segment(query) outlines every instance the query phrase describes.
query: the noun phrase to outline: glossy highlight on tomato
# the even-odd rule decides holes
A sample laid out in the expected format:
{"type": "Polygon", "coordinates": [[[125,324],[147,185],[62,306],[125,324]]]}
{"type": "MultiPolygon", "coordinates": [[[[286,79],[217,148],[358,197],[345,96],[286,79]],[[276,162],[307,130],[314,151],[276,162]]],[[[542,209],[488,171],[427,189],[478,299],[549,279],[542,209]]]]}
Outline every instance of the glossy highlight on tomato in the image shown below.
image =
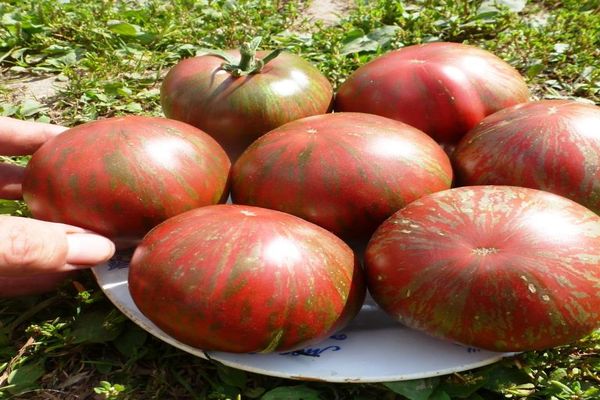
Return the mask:
{"type": "Polygon", "coordinates": [[[458,142],[462,136],[485,117],[501,109],[520,103],[528,101],[529,93],[526,83],[517,70],[498,57],[483,49],[458,43],[438,42],[405,47],[383,55],[357,69],[339,88],[334,107],[335,111],[362,112],[380,115],[402,121],[427,133],[440,143],[451,144],[458,142]]]}
{"type": "Polygon", "coordinates": [[[345,239],[366,241],[378,225],[397,210],[422,195],[449,188],[452,180],[452,171],[449,159],[440,146],[426,134],[406,124],[380,116],[358,113],[336,113],[309,117],[289,123],[262,136],[247,149],[232,167],[232,196],[234,203],[254,205],[287,212],[317,224],[345,239]]]}
{"type": "MultiPolygon", "coordinates": [[[[189,123],[203,130],[215,138],[225,149],[234,161],[248,145],[260,136],[271,130],[288,122],[307,116],[326,113],[330,109],[333,96],[332,86],[325,76],[314,66],[300,57],[291,53],[283,52],[267,63],[259,72],[238,77],[223,68],[224,58],[209,54],[182,60],[169,71],[161,86],[161,102],[164,113],[168,117],[189,123]]],[[[237,49],[224,52],[236,61],[240,62],[240,53],[237,49]]],[[[263,59],[269,52],[260,51],[256,53],[256,59],[263,59]]]]}
{"type": "Polygon", "coordinates": [[[473,186],[452,189],[422,197],[396,213],[377,229],[367,247],[365,265],[369,291],[377,303],[392,316],[408,326],[436,336],[468,345],[496,351],[527,351],[568,344],[585,336],[600,326],[600,217],[584,207],[568,199],[539,190],[507,186],[473,186]]]}
{"type": "Polygon", "coordinates": [[[150,232],[135,251],[129,269],[129,288],[133,299],[142,313],[168,334],[184,343],[201,349],[234,352],[270,352],[296,349],[323,340],[344,326],[360,310],[365,294],[365,286],[361,268],[353,251],[341,240],[326,230],[292,215],[262,208],[236,205],[216,205],[195,209],[165,221],[150,232]]]}
{"type": "Polygon", "coordinates": [[[23,185],[23,197],[34,217],[39,219],[70,224],[89,229],[125,244],[138,240],[153,227],[168,218],[193,208],[222,202],[227,198],[230,162],[222,148],[209,136],[193,126],[177,121],[154,117],[128,116],[117,117],[86,123],[70,129],[44,144],[32,157],[26,169],[23,185]]]}
{"type": "Polygon", "coordinates": [[[548,191],[571,199],[600,214],[600,107],[569,100],[542,100],[522,104],[502,110],[486,118],[463,138],[453,155],[458,184],[469,185],[491,184],[521,186],[548,191]]]}

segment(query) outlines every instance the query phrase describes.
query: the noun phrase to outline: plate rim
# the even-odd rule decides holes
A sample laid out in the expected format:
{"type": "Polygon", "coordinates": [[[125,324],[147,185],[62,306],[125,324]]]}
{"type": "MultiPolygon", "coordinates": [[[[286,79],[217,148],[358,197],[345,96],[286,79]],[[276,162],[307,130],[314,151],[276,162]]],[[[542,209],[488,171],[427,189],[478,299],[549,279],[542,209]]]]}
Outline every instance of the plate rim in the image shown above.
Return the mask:
{"type": "MultiPolygon", "coordinates": [[[[518,353],[500,353],[485,359],[457,366],[429,372],[362,378],[361,377],[331,376],[323,378],[318,378],[311,376],[292,375],[281,371],[266,369],[222,358],[218,355],[225,352],[209,351],[195,348],[179,341],[172,337],[148,320],[151,325],[137,316],[127,307],[118,300],[113,292],[104,288],[99,281],[102,268],[107,268],[109,261],[90,268],[101,290],[116,308],[142,329],[156,338],[187,353],[208,361],[221,363],[226,366],[257,374],[299,381],[309,381],[335,383],[377,383],[413,380],[446,375],[458,372],[462,372],[493,364],[503,359],[513,356],[518,353]]],[[[124,284],[130,297],[128,277],[124,284]]],[[[132,298],[132,304],[136,307],[132,298]]]]}

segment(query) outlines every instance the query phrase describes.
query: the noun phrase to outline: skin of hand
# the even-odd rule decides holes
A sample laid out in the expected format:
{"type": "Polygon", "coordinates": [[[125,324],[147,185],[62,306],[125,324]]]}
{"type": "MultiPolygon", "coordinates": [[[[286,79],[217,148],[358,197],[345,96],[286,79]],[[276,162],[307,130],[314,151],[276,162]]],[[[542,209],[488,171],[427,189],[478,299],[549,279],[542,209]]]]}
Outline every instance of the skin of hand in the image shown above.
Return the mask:
{"type": "MultiPolygon", "coordinates": [[[[105,262],[114,254],[115,246],[109,239],[78,227],[26,218],[0,215],[0,298],[42,293],[53,290],[75,271],[105,262]]],[[[0,154],[10,156],[31,154],[45,142],[68,128],[56,125],[24,121],[0,116],[0,154]]],[[[24,168],[0,162],[0,198],[9,199],[21,199],[21,185],[24,168]]]]}

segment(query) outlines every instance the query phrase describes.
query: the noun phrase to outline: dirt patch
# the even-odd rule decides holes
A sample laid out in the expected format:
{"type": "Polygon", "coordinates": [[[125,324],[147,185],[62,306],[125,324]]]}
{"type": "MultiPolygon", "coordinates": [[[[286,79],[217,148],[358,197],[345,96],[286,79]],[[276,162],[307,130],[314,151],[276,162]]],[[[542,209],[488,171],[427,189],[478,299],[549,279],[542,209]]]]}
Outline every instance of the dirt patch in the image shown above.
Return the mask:
{"type": "Polygon", "coordinates": [[[31,77],[5,82],[4,86],[12,92],[11,95],[15,98],[30,98],[40,101],[55,97],[61,87],[65,87],[66,83],[59,81],[56,76],[51,76],[49,77],[31,77]]]}
{"type": "Polygon", "coordinates": [[[306,10],[307,16],[310,20],[323,22],[324,25],[331,26],[336,24],[354,7],[353,2],[345,0],[314,0],[306,10]]]}

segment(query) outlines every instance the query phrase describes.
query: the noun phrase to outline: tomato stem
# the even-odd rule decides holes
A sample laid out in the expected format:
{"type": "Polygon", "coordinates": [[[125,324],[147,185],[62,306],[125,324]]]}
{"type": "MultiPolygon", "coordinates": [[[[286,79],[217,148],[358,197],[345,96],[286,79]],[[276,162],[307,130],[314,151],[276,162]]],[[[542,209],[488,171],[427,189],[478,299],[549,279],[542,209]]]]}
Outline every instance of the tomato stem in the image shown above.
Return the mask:
{"type": "Polygon", "coordinates": [[[238,77],[252,74],[259,73],[266,64],[281,53],[282,49],[276,49],[262,59],[256,59],[256,53],[263,37],[258,36],[248,43],[241,44],[240,52],[241,58],[239,64],[236,64],[228,60],[222,66],[223,69],[230,72],[234,77],[238,77]]]}

